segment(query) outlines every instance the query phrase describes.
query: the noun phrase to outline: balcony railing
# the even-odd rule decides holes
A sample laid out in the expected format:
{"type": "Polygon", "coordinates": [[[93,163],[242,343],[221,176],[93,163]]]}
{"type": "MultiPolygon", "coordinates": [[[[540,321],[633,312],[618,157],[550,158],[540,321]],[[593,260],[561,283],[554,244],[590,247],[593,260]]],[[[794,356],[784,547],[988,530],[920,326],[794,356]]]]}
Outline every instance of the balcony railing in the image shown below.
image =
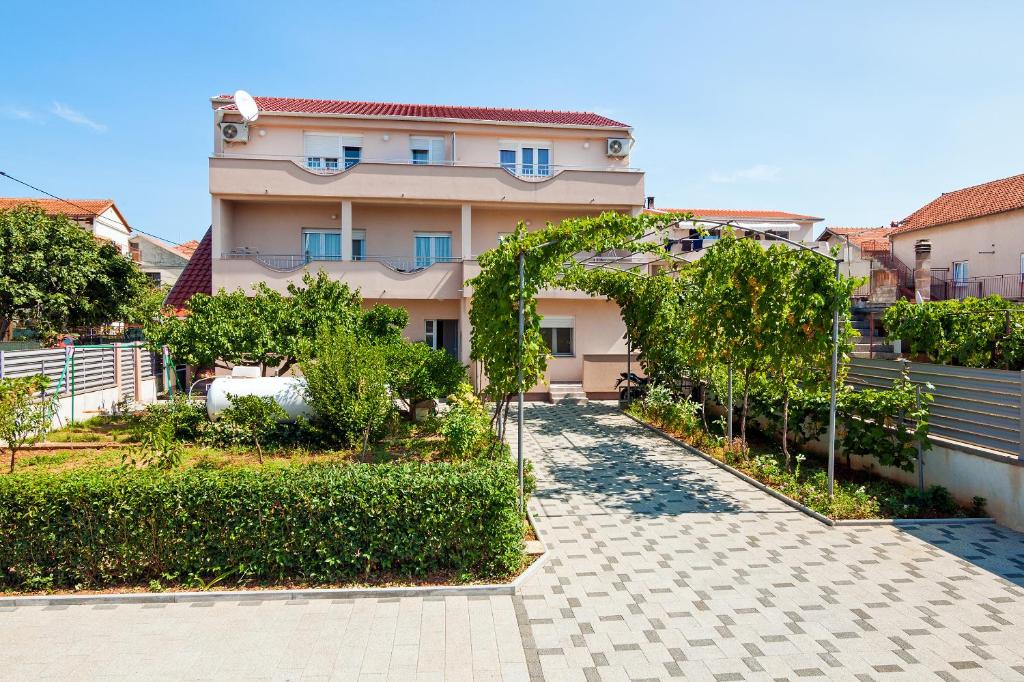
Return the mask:
{"type": "MultiPolygon", "coordinates": [[[[282,272],[289,272],[301,269],[320,262],[343,262],[341,255],[285,254],[268,254],[245,250],[238,250],[222,254],[222,258],[233,260],[252,260],[271,270],[282,272]]],[[[462,262],[459,257],[369,255],[354,257],[351,262],[377,262],[396,272],[410,274],[422,271],[437,263],[462,262]]]]}
{"type": "Polygon", "coordinates": [[[952,299],[961,300],[971,297],[982,297],[992,295],[997,295],[1010,300],[1024,300],[1024,274],[1018,273],[972,277],[957,280],[948,278],[949,269],[932,269],[931,290],[932,300],[948,300],[952,299]]]}
{"type": "Polygon", "coordinates": [[[248,154],[236,152],[226,152],[215,155],[218,158],[265,160],[289,160],[311,174],[328,176],[339,175],[362,164],[371,164],[462,167],[473,168],[501,168],[516,178],[527,181],[543,182],[567,170],[592,171],[643,172],[638,169],[621,166],[610,163],[606,165],[593,165],[537,164],[528,165],[493,162],[438,160],[428,162],[406,158],[384,158],[336,159],[329,160],[319,156],[317,163],[311,163],[312,157],[292,155],[248,154]]]}

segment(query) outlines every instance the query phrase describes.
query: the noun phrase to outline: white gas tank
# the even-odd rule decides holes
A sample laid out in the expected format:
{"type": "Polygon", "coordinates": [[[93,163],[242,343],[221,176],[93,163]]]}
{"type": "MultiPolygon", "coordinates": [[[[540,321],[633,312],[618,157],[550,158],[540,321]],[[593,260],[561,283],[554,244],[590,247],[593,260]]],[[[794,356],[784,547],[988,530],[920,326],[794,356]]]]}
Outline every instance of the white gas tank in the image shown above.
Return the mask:
{"type": "Polygon", "coordinates": [[[300,377],[270,377],[252,376],[248,370],[259,368],[237,367],[233,369],[233,376],[215,378],[209,386],[206,398],[207,411],[210,418],[215,419],[218,413],[230,405],[229,395],[234,396],[250,395],[273,398],[285,411],[291,420],[298,417],[313,418],[314,412],[306,401],[306,380],[300,377]]]}

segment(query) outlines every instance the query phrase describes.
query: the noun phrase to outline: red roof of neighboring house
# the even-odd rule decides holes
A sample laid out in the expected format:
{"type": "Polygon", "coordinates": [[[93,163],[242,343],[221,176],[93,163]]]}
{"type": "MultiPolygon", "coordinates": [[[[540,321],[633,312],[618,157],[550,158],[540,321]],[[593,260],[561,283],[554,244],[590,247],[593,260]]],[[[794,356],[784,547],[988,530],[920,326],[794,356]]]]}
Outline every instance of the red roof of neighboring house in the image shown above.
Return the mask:
{"type": "Polygon", "coordinates": [[[909,231],[977,218],[1013,210],[1024,209],[1024,174],[1021,174],[945,193],[919,209],[903,220],[892,234],[897,234],[909,231]]]}
{"type": "Polygon", "coordinates": [[[119,221],[128,231],[132,231],[112,199],[71,199],[35,198],[0,198],[0,210],[6,210],[25,205],[39,206],[47,215],[54,215],[63,214],[74,220],[91,220],[108,209],[113,207],[119,221]]]}
{"type": "Polygon", "coordinates": [[[649,213],[691,213],[698,218],[752,219],[763,220],[783,220],[822,221],[822,218],[773,210],[715,209],[672,208],[659,207],[645,210],[649,213]]]}
{"type": "MultiPolygon", "coordinates": [[[[322,115],[340,115],[377,118],[381,117],[406,118],[452,119],[485,122],[546,124],[553,125],[611,128],[629,128],[628,125],[591,112],[543,110],[443,105],[408,104],[272,97],[254,97],[260,113],[288,113],[322,115]]],[[[236,110],[232,95],[222,95],[212,99],[216,103],[224,103],[220,108],[226,110],[236,110]]]]}
{"type": "Polygon", "coordinates": [[[191,258],[198,247],[200,243],[198,240],[191,240],[174,247],[172,248],[174,250],[186,258],[191,258]]]}
{"type": "Polygon", "coordinates": [[[826,232],[847,238],[850,242],[862,250],[871,251],[884,251],[890,249],[888,236],[896,229],[891,227],[883,226],[879,227],[826,227],[826,232]]]}
{"type": "Polygon", "coordinates": [[[193,254],[169,293],[164,304],[180,310],[184,309],[189,298],[194,294],[199,293],[212,294],[212,228],[210,228],[199,243],[193,254]]]}

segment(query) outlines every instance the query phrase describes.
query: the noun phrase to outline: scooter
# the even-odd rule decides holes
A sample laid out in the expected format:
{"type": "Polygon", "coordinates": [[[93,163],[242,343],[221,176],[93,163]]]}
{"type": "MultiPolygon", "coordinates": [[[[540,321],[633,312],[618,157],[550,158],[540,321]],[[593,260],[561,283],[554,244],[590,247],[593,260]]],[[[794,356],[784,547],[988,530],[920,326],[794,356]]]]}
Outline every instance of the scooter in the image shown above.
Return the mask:
{"type": "Polygon", "coordinates": [[[650,383],[650,379],[646,377],[641,377],[632,372],[621,372],[620,377],[615,384],[615,388],[618,390],[620,402],[643,399],[650,383]]]}

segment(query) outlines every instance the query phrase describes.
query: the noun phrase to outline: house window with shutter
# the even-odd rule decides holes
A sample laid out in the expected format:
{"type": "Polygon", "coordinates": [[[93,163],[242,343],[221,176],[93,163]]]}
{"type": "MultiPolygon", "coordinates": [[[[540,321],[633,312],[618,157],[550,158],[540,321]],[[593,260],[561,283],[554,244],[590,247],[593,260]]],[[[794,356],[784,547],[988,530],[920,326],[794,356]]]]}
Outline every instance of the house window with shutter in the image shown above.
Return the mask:
{"type": "Polygon", "coordinates": [[[411,163],[416,164],[439,164],[445,162],[445,141],[443,137],[410,136],[411,163]]]}
{"type": "Polygon", "coordinates": [[[304,133],[304,154],[306,167],[312,170],[324,170],[331,171],[338,170],[341,163],[346,170],[361,161],[362,140],[361,136],[353,136],[319,133],[304,133]]]}
{"type": "Polygon", "coordinates": [[[574,317],[544,317],[541,321],[541,335],[544,342],[553,356],[574,356],[574,317]]]}

